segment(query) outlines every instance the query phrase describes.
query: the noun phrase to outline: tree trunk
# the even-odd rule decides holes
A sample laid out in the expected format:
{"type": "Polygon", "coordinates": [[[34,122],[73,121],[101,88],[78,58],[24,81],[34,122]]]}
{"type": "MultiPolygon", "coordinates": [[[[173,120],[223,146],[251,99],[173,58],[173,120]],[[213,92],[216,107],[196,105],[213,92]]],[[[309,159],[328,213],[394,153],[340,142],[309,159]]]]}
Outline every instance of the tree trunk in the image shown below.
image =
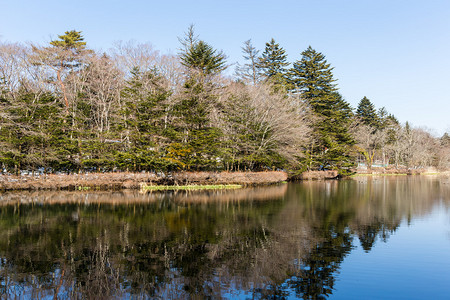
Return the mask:
{"type": "Polygon", "coordinates": [[[57,71],[57,78],[61,87],[61,91],[62,90],[65,103],[66,108],[65,110],[66,116],[69,112],[69,105],[66,92],[65,86],[62,80],[61,75],[61,69],[60,69],[58,70],[57,71]]]}

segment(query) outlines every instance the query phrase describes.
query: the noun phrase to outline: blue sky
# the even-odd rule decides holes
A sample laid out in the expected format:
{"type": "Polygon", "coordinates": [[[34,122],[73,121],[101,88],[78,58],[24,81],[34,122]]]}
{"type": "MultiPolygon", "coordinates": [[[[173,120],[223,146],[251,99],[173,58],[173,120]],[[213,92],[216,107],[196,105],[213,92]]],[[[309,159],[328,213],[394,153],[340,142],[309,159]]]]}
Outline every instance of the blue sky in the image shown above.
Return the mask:
{"type": "Polygon", "coordinates": [[[177,37],[181,37],[190,24],[194,24],[199,37],[227,54],[229,63],[242,62],[241,47],[245,40],[252,39],[254,46],[260,49],[273,37],[287,52],[290,63],[300,58],[300,53],[310,45],[325,55],[333,67],[341,94],[354,108],[362,97],[367,96],[378,108],[384,106],[402,122],[410,121],[413,125],[433,129],[438,136],[450,130],[450,1],[446,0],[360,0],[234,1],[149,1],[81,0],[75,1],[53,0],[0,0],[0,41],[46,43],[67,30],[81,30],[90,48],[107,50],[115,40],[149,42],[157,49],[164,53],[176,53],[179,46],[177,37]]]}

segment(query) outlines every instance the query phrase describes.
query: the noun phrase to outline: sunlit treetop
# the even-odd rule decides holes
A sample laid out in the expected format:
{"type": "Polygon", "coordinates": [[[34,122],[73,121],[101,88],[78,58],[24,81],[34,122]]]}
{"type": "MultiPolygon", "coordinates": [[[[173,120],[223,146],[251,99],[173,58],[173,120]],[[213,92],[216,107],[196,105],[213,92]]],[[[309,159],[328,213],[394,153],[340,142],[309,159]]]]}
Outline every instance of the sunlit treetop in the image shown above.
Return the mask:
{"type": "Polygon", "coordinates": [[[182,54],[181,58],[181,62],[184,66],[198,70],[205,74],[213,74],[218,73],[222,71],[226,68],[226,56],[222,52],[218,52],[211,46],[205,42],[200,40],[191,45],[187,50],[187,52],[182,54]]]}
{"type": "Polygon", "coordinates": [[[285,50],[272,38],[270,42],[266,43],[265,49],[262,55],[259,59],[258,66],[268,78],[276,76],[283,76],[286,72],[285,67],[289,65],[287,61],[287,55],[285,50]]]}
{"type": "Polygon", "coordinates": [[[74,49],[72,48],[80,49],[84,49],[86,45],[86,42],[83,42],[84,39],[82,35],[81,36],[81,31],[77,31],[74,30],[70,31],[66,31],[64,35],[58,35],[59,40],[54,40],[49,43],[53,46],[58,47],[66,49],[74,49]]]}

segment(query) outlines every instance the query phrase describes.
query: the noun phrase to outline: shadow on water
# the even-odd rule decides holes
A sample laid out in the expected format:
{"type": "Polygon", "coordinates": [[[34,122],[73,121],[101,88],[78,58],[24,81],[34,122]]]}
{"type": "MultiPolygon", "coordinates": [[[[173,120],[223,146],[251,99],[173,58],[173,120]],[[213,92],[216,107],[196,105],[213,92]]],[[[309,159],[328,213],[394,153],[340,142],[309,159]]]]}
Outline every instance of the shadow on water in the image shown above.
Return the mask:
{"type": "Polygon", "coordinates": [[[142,194],[135,192],[58,192],[8,193],[0,195],[0,293],[2,297],[54,298],[128,298],[132,296],[147,298],[276,298],[295,297],[309,299],[326,297],[332,294],[339,269],[345,258],[358,243],[368,253],[378,242],[386,242],[404,220],[411,221],[429,213],[435,206],[443,203],[447,207],[450,194],[449,179],[416,177],[386,178],[360,178],[356,180],[294,183],[277,186],[227,191],[185,192],[142,194]]]}

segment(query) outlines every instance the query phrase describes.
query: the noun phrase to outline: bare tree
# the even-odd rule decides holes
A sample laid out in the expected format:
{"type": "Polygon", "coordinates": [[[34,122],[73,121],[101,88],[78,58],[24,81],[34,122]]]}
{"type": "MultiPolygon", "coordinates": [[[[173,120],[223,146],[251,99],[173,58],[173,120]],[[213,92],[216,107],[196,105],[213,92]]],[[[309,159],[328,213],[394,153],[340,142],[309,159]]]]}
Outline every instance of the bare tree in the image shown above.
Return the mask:
{"type": "Polygon", "coordinates": [[[296,165],[297,160],[301,155],[302,149],[310,138],[309,115],[309,110],[303,103],[281,94],[274,93],[273,88],[269,85],[247,86],[238,83],[230,85],[223,101],[226,108],[224,111],[224,131],[229,139],[235,139],[232,143],[235,147],[233,155],[238,155],[238,153],[247,153],[253,156],[263,155],[273,151],[277,152],[293,165],[296,165]]]}
{"type": "Polygon", "coordinates": [[[123,78],[123,73],[117,69],[112,60],[106,55],[99,56],[94,56],[89,59],[89,65],[81,72],[80,76],[83,80],[83,94],[87,99],[90,104],[91,110],[91,116],[95,127],[94,129],[100,136],[105,132],[109,131],[111,123],[111,115],[115,109],[116,110],[119,103],[120,93],[124,83],[123,78]]]}
{"type": "Polygon", "coordinates": [[[16,98],[17,92],[22,82],[25,75],[26,61],[26,55],[27,49],[23,46],[18,44],[0,43],[0,84],[2,85],[4,90],[10,94],[12,98],[16,98]]]}
{"type": "Polygon", "coordinates": [[[411,150],[409,165],[416,167],[427,167],[435,165],[435,160],[439,147],[436,139],[428,132],[424,129],[418,128],[414,128],[412,131],[412,138],[414,141],[414,146],[408,149],[411,150]]]}
{"type": "MultiPolygon", "coordinates": [[[[166,79],[165,83],[172,92],[168,99],[166,110],[165,123],[168,124],[170,120],[174,105],[177,103],[177,98],[175,95],[180,92],[182,86],[185,79],[183,72],[183,67],[180,63],[179,56],[167,54],[162,55],[149,43],[124,42],[120,41],[115,43],[114,47],[108,51],[112,60],[116,66],[121,72],[126,80],[132,75],[131,71],[136,69],[143,73],[151,71],[155,71],[166,79]]],[[[120,107],[124,104],[120,103],[120,107]]]]}
{"type": "Polygon", "coordinates": [[[412,168],[426,167],[436,165],[435,159],[439,148],[436,139],[428,132],[419,128],[412,128],[408,123],[404,126],[394,126],[390,128],[387,134],[388,138],[388,141],[386,145],[386,149],[397,168],[403,166],[403,167],[412,168]]]}
{"type": "Polygon", "coordinates": [[[257,64],[259,57],[258,58],[259,51],[252,45],[251,40],[247,40],[241,48],[244,54],[243,56],[246,61],[246,63],[242,66],[238,64],[236,71],[237,76],[245,82],[249,82],[255,85],[260,81],[260,75],[258,71],[257,64]]]}
{"type": "Polygon", "coordinates": [[[193,24],[191,24],[188,28],[188,30],[184,33],[184,37],[179,37],[178,39],[182,47],[179,49],[181,54],[184,53],[186,53],[194,44],[198,42],[198,37],[195,33],[195,29],[193,24]]]}
{"type": "Polygon", "coordinates": [[[439,140],[439,146],[437,156],[437,160],[436,164],[439,169],[446,170],[450,170],[450,138],[448,133],[446,132],[439,140]]]}
{"type": "Polygon", "coordinates": [[[377,152],[381,151],[384,145],[386,138],[386,131],[382,129],[378,129],[373,127],[374,126],[367,125],[362,122],[356,121],[356,125],[351,126],[351,132],[357,142],[355,146],[359,153],[363,155],[365,159],[365,164],[370,171],[374,162],[374,158],[377,152]]]}
{"type": "Polygon", "coordinates": [[[109,54],[119,70],[121,70],[126,77],[130,76],[133,69],[138,68],[141,72],[145,72],[155,68],[160,60],[160,55],[159,51],[155,50],[150,43],[137,43],[134,41],[125,42],[119,41],[114,44],[114,47],[109,50],[109,54]]]}
{"type": "Polygon", "coordinates": [[[183,74],[183,67],[180,63],[179,57],[172,55],[161,55],[155,66],[156,70],[164,77],[166,78],[169,84],[169,89],[175,93],[179,91],[182,85],[186,78],[183,74]]]}

